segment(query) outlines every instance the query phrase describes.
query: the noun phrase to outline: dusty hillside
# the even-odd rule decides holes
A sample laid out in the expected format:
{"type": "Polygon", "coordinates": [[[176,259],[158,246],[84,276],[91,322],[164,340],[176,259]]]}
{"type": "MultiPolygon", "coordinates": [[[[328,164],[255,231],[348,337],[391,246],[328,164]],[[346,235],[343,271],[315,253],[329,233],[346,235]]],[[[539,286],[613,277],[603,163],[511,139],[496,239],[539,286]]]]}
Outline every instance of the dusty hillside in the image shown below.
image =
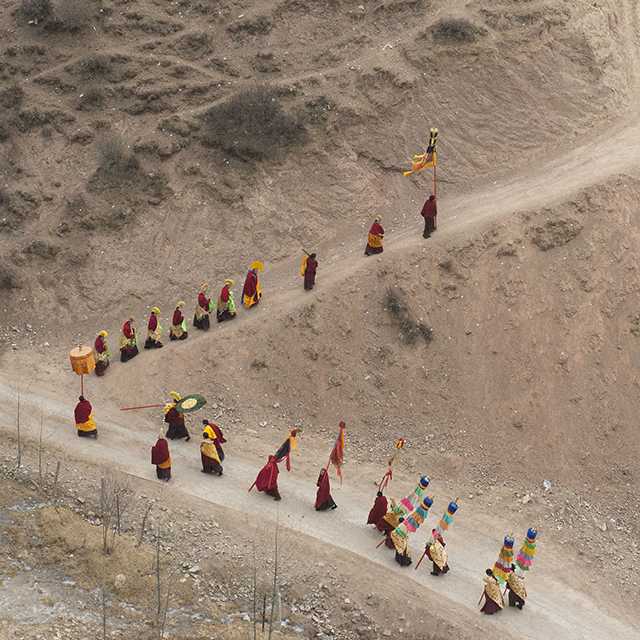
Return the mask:
{"type": "MultiPolygon", "coordinates": [[[[206,496],[208,502],[228,505],[293,423],[306,439],[303,472],[311,478],[331,447],[339,419],[348,422],[347,457],[356,466],[348,499],[368,502],[376,473],[398,436],[406,439],[406,485],[415,474],[432,473],[465,498],[476,541],[499,540],[505,526],[540,526],[548,543],[547,578],[561,562],[571,587],[600,605],[637,597],[637,371],[640,333],[638,203],[636,11],[632,3],[531,2],[268,2],[60,1],[56,3],[1,2],[0,99],[0,326],[3,397],[12,404],[17,381],[29,382],[30,403],[49,402],[60,429],[78,394],[78,380],[68,369],[68,351],[79,338],[90,345],[99,329],[108,330],[113,362],[105,377],[86,380],[87,394],[109,427],[99,443],[103,457],[139,475],[160,416],[118,412],[122,406],[163,402],[171,389],[204,394],[215,417],[243,441],[223,495],[206,496]],[[116,360],[121,323],[132,313],[143,336],[150,307],[159,305],[166,338],[175,302],[184,300],[190,317],[200,285],[207,281],[215,299],[224,278],[233,277],[238,299],[249,263],[262,260],[262,304],[221,325],[123,365],[116,360]],[[402,179],[412,154],[423,151],[431,125],[438,127],[438,231],[429,241],[421,238],[420,206],[433,187],[430,171],[402,179]],[[383,256],[363,257],[365,236],[375,214],[382,214],[387,237],[383,256]],[[299,273],[302,246],[319,252],[318,286],[305,293],[299,273]],[[613,588],[606,596],[589,585],[603,576],[613,588]],[[543,479],[562,495],[542,494],[543,479]],[[36,25],[25,8],[41,7],[36,25]],[[509,499],[493,496],[506,486],[509,499]]],[[[370,547],[358,533],[348,546],[351,520],[307,532],[299,558],[320,539],[347,549],[353,568],[370,547]]],[[[465,632],[475,628],[466,598],[469,585],[455,583],[458,591],[438,593],[456,602],[465,632]]],[[[81,446],[57,432],[47,446],[84,464],[81,446]]],[[[201,496],[197,477],[175,486],[188,500],[201,496]]],[[[544,637],[545,627],[527,629],[515,624],[512,637],[544,637]]],[[[499,548],[484,555],[466,541],[472,562],[492,561],[499,548]]],[[[373,629],[381,634],[388,609],[382,607],[373,629]]],[[[356,568],[344,587],[361,589],[356,568]]],[[[22,434],[34,444],[38,434],[32,424],[22,434]]],[[[10,409],[2,426],[14,434],[10,409]]],[[[336,636],[356,634],[346,622],[336,636]]]]}

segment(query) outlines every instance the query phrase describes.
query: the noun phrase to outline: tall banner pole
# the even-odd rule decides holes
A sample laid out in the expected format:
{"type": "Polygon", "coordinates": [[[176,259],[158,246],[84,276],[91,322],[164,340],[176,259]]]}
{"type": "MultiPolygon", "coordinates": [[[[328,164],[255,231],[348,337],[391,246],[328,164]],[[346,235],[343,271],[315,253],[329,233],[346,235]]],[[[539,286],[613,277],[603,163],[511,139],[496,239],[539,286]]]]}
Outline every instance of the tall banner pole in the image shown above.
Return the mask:
{"type": "MultiPolygon", "coordinates": [[[[433,166],[434,182],[434,201],[436,202],[436,206],[437,206],[436,187],[436,164],[435,161],[433,166]]],[[[437,213],[434,219],[434,228],[437,229],[437,213]]]]}

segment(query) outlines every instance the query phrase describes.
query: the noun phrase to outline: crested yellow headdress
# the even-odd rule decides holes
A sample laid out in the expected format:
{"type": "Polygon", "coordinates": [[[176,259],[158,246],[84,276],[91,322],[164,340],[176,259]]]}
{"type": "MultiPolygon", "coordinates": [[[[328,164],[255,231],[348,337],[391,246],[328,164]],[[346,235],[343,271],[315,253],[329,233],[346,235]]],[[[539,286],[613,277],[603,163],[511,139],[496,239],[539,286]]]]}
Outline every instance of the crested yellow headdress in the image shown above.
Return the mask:
{"type": "Polygon", "coordinates": [[[180,308],[185,306],[185,302],[183,301],[179,301],[176,306],[176,308],[180,308]]]}
{"type": "Polygon", "coordinates": [[[233,286],[235,284],[233,280],[231,279],[226,279],[224,284],[226,285],[224,286],[233,286]]]}
{"type": "Polygon", "coordinates": [[[128,323],[135,321],[135,318],[133,316],[129,316],[126,321],[126,322],[130,322],[128,323]]]}
{"type": "Polygon", "coordinates": [[[159,314],[160,313],[160,309],[157,307],[153,307],[151,311],[153,312],[151,313],[154,313],[159,314]]]}
{"type": "Polygon", "coordinates": [[[376,217],[376,221],[377,221],[381,222],[383,218],[382,217],[381,215],[377,215],[376,217]]]}
{"type": "Polygon", "coordinates": [[[207,284],[203,284],[200,291],[201,294],[204,294],[207,289],[209,285],[207,284]]]}
{"type": "Polygon", "coordinates": [[[98,335],[105,338],[109,336],[108,335],[106,331],[100,331],[98,335]]]}
{"type": "Polygon", "coordinates": [[[257,269],[261,271],[263,271],[263,265],[261,262],[257,261],[256,261],[252,263],[250,267],[251,270],[257,269]]]}
{"type": "Polygon", "coordinates": [[[175,391],[171,391],[170,394],[173,399],[177,402],[178,402],[181,400],[181,396],[176,392],[175,391]]]}

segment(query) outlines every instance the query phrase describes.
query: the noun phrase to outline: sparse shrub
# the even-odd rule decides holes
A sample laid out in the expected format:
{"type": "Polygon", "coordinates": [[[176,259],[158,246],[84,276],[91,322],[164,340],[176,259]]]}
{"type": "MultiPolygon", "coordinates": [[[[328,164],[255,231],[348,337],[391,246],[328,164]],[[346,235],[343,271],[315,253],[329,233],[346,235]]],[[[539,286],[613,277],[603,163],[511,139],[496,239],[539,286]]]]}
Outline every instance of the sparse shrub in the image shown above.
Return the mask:
{"type": "Polygon", "coordinates": [[[17,11],[18,14],[27,20],[31,21],[35,21],[39,23],[43,22],[53,15],[53,5],[52,0],[22,0],[19,5],[17,11]]]}
{"type": "Polygon", "coordinates": [[[82,65],[84,71],[89,75],[104,75],[110,70],[110,60],[108,56],[103,54],[96,54],[96,55],[89,57],[82,65]]]}
{"type": "Polygon", "coordinates": [[[118,137],[114,135],[108,135],[97,140],[95,147],[98,160],[102,170],[115,176],[131,174],[135,173],[139,168],[139,161],[133,154],[128,152],[122,140],[118,137]]]}
{"type": "Polygon", "coordinates": [[[19,85],[15,84],[14,85],[4,88],[0,94],[0,103],[4,107],[8,109],[21,106],[24,96],[24,90],[19,85]]]}
{"type": "Polygon", "coordinates": [[[5,262],[3,260],[0,264],[0,290],[6,291],[19,286],[17,276],[15,270],[9,265],[5,262]]]}
{"type": "Polygon", "coordinates": [[[100,106],[104,100],[104,92],[102,88],[98,87],[90,87],[85,90],[83,94],[77,99],[75,108],[78,110],[85,110],[100,106]]]}
{"type": "Polygon", "coordinates": [[[205,132],[203,138],[204,143],[211,146],[221,146],[225,151],[262,158],[270,156],[279,147],[283,147],[305,140],[306,132],[302,115],[290,115],[285,112],[279,101],[275,90],[265,85],[259,85],[253,88],[240,92],[227,101],[209,109],[205,115],[205,132]]]}
{"type": "Polygon", "coordinates": [[[57,0],[56,7],[53,18],[46,23],[46,28],[57,31],[65,31],[71,33],[75,33],[86,29],[90,24],[93,14],[91,3],[86,0],[57,0]]]}
{"type": "Polygon", "coordinates": [[[54,259],[59,252],[59,248],[40,240],[34,240],[31,244],[26,247],[25,252],[32,255],[48,260],[54,259]]]}
{"type": "Polygon", "coordinates": [[[435,40],[443,42],[452,42],[456,43],[471,42],[475,40],[478,32],[478,27],[468,20],[463,19],[445,18],[435,23],[431,29],[435,40]]]}
{"type": "Polygon", "coordinates": [[[418,337],[423,338],[428,346],[433,340],[433,331],[427,325],[413,319],[408,309],[401,300],[397,289],[393,287],[387,288],[385,304],[386,309],[390,312],[395,323],[399,328],[402,340],[407,344],[413,344],[418,337]]]}
{"type": "Polygon", "coordinates": [[[89,213],[89,209],[86,200],[82,194],[77,194],[67,202],[67,212],[69,217],[73,218],[84,217],[89,213]]]}
{"type": "Polygon", "coordinates": [[[0,142],[7,140],[11,134],[11,128],[8,122],[4,120],[0,119],[0,142]]]}
{"type": "Polygon", "coordinates": [[[45,124],[42,129],[42,137],[46,140],[47,140],[51,139],[55,130],[53,126],[49,124],[45,124]]]}

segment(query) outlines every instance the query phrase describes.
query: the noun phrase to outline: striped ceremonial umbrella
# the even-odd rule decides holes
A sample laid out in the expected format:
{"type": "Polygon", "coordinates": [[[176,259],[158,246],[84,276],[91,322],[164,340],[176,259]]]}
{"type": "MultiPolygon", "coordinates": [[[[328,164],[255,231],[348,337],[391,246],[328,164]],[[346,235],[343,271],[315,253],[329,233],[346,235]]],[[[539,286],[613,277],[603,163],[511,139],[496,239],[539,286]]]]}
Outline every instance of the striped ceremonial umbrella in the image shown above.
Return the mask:
{"type": "Polygon", "coordinates": [[[183,413],[187,413],[195,411],[199,409],[206,404],[206,399],[202,396],[197,394],[193,394],[187,396],[176,402],[175,407],[178,412],[183,413]]]}
{"type": "Polygon", "coordinates": [[[535,528],[529,528],[527,534],[526,538],[519,553],[516,560],[516,565],[523,571],[528,571],[532,563],[532,559],[535,554],[537,531],[535,528]]]}
{"type": "Polygon", "coordinates": [[[503,546],[493,569],[493,572],[497,580],[500,584],[504,584],[506,582],[511,571],[511,565],[513,561],[513,552],[514,540],[512,536],[505,536],[503,546]]]}

